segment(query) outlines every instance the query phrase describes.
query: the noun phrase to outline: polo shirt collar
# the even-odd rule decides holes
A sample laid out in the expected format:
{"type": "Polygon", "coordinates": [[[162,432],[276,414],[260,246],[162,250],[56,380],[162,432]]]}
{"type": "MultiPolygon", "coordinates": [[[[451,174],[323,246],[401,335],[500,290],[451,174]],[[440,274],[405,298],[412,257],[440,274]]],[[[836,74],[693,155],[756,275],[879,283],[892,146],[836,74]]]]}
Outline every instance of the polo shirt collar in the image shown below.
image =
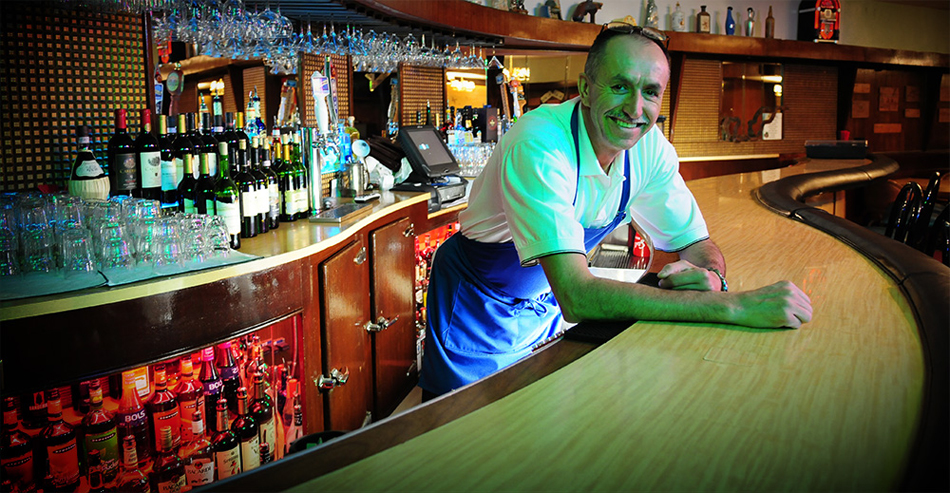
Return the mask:
{"type": "MultiPolygon", "coordinates": [[[[586,123],[583,114],[579,114],[579,134],[578,139],[580,147],[580,156],[581,160],[579,174],[585,176],[599,176],[604,178],[608,178],[608,174],[601,167],[594,151],[586,129],[586,123]]],[[[622,179],[623,154],[627,152],[626,149],[616,157],[610,168],[610,177],[615,177],[620,169],[620,176],[622,179]]],[[[581,106],[580,98],[577,98],[577,105],[580,112],[581,106]]]]}

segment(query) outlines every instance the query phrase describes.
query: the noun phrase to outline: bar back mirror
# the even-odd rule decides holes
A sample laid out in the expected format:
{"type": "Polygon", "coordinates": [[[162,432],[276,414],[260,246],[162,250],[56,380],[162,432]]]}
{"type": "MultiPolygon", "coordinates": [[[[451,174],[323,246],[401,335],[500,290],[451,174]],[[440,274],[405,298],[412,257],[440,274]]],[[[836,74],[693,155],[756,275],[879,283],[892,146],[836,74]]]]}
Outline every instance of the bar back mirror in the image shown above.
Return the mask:
{"type": "Polygon", "coordinates": [[[763,140],[780,140],[782,136],[782,95],[783,65],[776,63],[752,63],[723,61],[722,66],[722,88],[720,110],[720,140],[736,142],[763,140]]]}

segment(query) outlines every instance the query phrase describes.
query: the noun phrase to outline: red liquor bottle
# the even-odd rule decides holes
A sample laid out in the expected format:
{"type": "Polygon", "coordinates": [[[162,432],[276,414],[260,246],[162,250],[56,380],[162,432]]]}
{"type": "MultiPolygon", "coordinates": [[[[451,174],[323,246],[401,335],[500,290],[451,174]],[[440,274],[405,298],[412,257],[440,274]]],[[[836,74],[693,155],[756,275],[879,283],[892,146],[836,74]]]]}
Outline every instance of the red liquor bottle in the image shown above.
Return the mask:
{"type": "Polygon", "coordinates": [[[171,430],[173,447],[177,448],[180,444],[181,429],[179,408],[175,394],[167,388],[166,371],[165,365],[159,364],[154,367],[154,373],[155,391],[146,405],[150,434],[153,450],[158,450],[162,439],[162,429],[168,425],[171,430]]]}
{"type": "Polygon", "coordinates": [[[3,401],[3,430],[0,436],[0,466],[2,470],[4,481],[9,481],[11,489],[26,492],[35,490],[33,451],[30,436],[19,429],[16,404],[13,397],[6,397],[3,401]]]}
{"type": "MultiPolygon", "coordinates": [[[[186,356],[180,359],[180,378],[178,385],[173,389],[178,401],[181,443],[188,443],[194,439],[192,422],[196,419],[203,419],[206,413],[202,385],[194,377],[193,365],[191,356],[186,356]]],[[[205,429],[204,422],[200,428],[205,429]]]]}
{"type": "Polygon", "coordinates": [[[220,374],[223,387],[223,395],[227,399],[229,411],[233,414],[237,411],[237,389],[241,386],[239,366],[235,362],[232,351],[231,342],[227,342],[216,345],[216,349],[215,363],[220,374]]]}
{"type": "Polygon", "coordinates": [[[159,431],[160,437],[158,450],[154,463],[152,477],[152,489],[158,493],[179,493],[186,485],[186,478],[184,466],[177,453],[177,449],[173,440],[173,425],[164,424],[159,431]]]}
{"type": "Polygon", "coordinates": [[[203,397],[205,416],[205,422],[208,430],[217,430],[217,413],[212,411],[216,409],[216,404],[222,393],[223,383],[214,364],[214,347],[207,347],[202,350],[202,361],[199,376],[199,380],[203,387],[203,397]]]}
{"type": "Polygon", "coordinates": [[[62,407],[58,389],[51,389],[47,397],[48,425],[42,432],[40,437],[47,456],[49,482],[46,486],[49,490],[62,491],[74,491],[80,486],[80,475],[77,436],[75,428],[63,420],[62,407]]]}
{"type": "Polygon", "coordinates": [[[151,490],[150,484],[146,476],[140,469],[137,456],[137,446],[134,435],[128,435],[123,438],[123,467],[117,481],[117,490],[122,492],[143,493],[149,493],[151,490]]]}
{"type": "Polygon", "coordinates": [[[137,388],[134,371],[122,372],[122,392],[117,412],[119,439],[123,440],[128,436],[135,436],[137,460],[140,467],[146,470],[151,463],[150,445],[147,412],[140,399],[137,388]]]}
{"type": "Polygon", "coordinates": [[[242,471],[248,471],[256,468],[260,466],[260,441],[259,428],[257,423],[249,413],[248,398],[246,387],[240,387],[237,392],[238,404],[238,410],[237,415],[231,427],[240,442],[242,471]]]}
{"type": "Polygon", "coordinates": [[[185,470],[187,485],[182,491],[187,491],[195,487],[212,483],[215,478],[215,467],[214,454],[211,443],[204,434],[204,425],[201,411],[196,411],[192,423],[193,428],[190,434],[192,439],[184,443],[179,450],[179,456],[182,460],[185,470]]]}
{"type": "Polygon", "coordinates": [[[216,480],[226,479],[242,472],[240,456],[240,444],[235,434],[229,428],[229,419],[227,401],[223,396],[216,404],[217,428],[211,442],[215,458],[216,480]]]}
{"type": "Polygon", "coordinates": [[[254,418],[259,428],[261,455],[261,463],[265,463],[270,461],[265,457],[265,448],[268,454],[273,454],[277,447],[277,420],[275,416],[273,400],[266,392],[263,374],[258,371],[253,375],[254,389],[254,399],[250,406],[250,413],[254,418]]]}

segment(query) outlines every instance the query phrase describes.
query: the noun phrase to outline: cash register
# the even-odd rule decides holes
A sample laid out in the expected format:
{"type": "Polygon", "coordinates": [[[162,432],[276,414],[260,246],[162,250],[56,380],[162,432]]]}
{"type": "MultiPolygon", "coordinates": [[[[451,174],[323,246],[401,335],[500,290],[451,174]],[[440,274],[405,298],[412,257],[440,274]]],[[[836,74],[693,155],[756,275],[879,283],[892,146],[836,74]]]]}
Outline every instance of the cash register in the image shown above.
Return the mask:
{"type": "Polygon", "coordinates": [[[398,141],[410,164],[412,172],[405,182],[391,188],[395,191],[430,192],[429,207],[429,212],[437,211],[447,204],[463,198],[466,194],[467,181],[456,174],[460,171],[460,166],[437,130],[431,126],[402,126],[399,131],[398,141]]]}

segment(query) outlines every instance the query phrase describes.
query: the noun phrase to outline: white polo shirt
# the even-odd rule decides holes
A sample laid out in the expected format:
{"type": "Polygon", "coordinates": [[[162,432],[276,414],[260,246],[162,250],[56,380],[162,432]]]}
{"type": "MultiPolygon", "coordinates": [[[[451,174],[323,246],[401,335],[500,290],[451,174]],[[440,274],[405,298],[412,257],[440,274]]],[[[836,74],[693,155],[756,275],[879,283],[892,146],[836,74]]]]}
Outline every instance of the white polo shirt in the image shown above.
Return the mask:
{"type": "MultiPolygon", "coordinates": [[[[468,207],[459,214],[462,233],[468,238],[487,243],[499,243],[513,241],[522,263],[555,253],[570,252],[585,253],[583,228],[604,226],[612,221],[618,209],[624,182],[622,153],[605,173],[597,160],[581,116],[579,134],[581,167],[579,177],[571,128],[571,116],[579,98],[558,105],[544,105],[525,114],[497,145],[484,170],[473,183],[468,207]]],[[[678,171],[678,157],[673,147],[658,128],[654,127],[643,136],[633,148],[626,151],[630,166],[630,199],[625,224],[632,217],[660,251],[677,251],[708,237],[706,225],[696,202],[678,171]]]]}

